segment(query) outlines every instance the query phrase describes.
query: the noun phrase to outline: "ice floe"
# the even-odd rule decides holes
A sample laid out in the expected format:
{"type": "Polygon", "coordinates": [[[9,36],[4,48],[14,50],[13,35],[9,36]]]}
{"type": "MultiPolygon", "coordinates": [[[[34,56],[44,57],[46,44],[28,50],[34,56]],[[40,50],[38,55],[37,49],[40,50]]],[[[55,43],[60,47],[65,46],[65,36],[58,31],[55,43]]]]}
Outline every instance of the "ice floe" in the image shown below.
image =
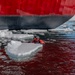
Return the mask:
{"type": "Polygon", "coordinates": [[[7,46],[7,48],[5,50],[7,55],[12,59],[16,61],[23,61],[31,59],[38,51],[42,49],[43,45],[39,44],[29,43],[23,43],[16,41],[11,41],[7,46]]]}

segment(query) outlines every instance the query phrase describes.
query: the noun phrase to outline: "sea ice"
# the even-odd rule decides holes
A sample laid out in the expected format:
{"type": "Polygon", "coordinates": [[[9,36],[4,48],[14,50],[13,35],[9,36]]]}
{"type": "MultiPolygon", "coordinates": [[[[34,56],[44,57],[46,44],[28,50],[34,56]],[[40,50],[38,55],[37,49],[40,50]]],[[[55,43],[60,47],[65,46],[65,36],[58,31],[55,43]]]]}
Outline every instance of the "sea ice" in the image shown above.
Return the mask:
{"type": "Polygon", "coordinates": [[[12,59],[18,61],[23,61],[27,60],[32,59],[32,58],[38,51],[42,49],[43,45],[41,44],[27,43],[23,43],[16,41],[11,41],[7,46],[7,48],[5,50],[7,55],[12,59]]]}

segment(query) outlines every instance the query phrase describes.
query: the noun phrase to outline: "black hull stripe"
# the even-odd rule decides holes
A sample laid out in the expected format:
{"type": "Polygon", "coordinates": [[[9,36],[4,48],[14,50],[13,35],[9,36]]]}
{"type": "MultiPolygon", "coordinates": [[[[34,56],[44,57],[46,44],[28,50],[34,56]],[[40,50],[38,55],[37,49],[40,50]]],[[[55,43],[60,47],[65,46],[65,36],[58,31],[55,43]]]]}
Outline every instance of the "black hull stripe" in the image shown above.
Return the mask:
{"type": "Polygon", "coordinates": [[[15,30],[24,29],[50,29],[55,28],[59,26],[70,19],[72,16],[0,16],[0,29],[11,29],[9,30],[13,29],[11,30],[17,29],[15,30]]]}

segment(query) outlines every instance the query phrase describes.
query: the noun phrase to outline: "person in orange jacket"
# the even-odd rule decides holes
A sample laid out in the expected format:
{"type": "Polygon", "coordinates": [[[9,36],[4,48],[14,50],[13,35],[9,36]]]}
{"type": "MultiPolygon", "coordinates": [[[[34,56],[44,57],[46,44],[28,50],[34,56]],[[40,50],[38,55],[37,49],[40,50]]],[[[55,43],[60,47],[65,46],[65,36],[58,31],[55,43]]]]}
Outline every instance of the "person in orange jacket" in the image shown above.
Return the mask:
{"type": "Polygon", "coordinates": [[[45,44],[46,43],[37,36],[34,36],[34,38],[32,42],[35,43],[45,44]]]}

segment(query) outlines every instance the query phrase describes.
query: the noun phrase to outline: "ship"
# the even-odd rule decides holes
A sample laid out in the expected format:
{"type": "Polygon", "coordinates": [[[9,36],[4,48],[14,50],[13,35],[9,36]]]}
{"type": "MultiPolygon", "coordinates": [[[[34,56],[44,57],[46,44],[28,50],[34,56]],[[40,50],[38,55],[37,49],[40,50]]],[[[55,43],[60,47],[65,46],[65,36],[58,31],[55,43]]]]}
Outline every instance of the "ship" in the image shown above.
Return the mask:
{"type": "MultiPolygon", "coordinates": [[[[69,28],[66,28],[66,26],[63,26],[64,30],[62,29],[55,29],[58,27],[62,25],[64,25],[65,22],[70,21],[75,21],[75,18],[73,18],[74,13],[75,15],[74,10],[75,8],[74,7],[75,3],[70,3],[74,1],[62,0],[31,0],[33,1],[27,0],[13,0],[9,1],[11,0],[5,1],[1,0],[0,7],[0,15],[6,15],[4,16],[0,16],[0,34],[1,46],[4,45],[5,51],[7,55],[8,55],[10,59],[17,61],[25,61],[33,59],[32,57],[34,57],[38,51],[42,50],[43,46],[43,44],[37,43],[37,44],[30,42],[30,40],[32,41],[34,37],[34,34],[26,34],[29,33],[38,32],[36,31],[37,29],[39,34],[41,31],[40,30],[54,31],[58,31],[62,30],[62,32],[64,31],[68,32],[66,31],[73,31],[69,28]],[[19,34],[18,35],[19,31],[17,32],[17,30],[23,30],[21,31],[27,33],[25,34],[19,34]],[[13,34],[16,32],[17,34],[13,34]],[[13,32],[10,31],[13,30],[13,32]],[[29,41],[26,40],[30,39],[29,40],[29,41]],[[23,31],[24,30],[26,31],[23,31]]],[[[41,32],[46,32],[47,31],[43,31],[41,32]]]]}

